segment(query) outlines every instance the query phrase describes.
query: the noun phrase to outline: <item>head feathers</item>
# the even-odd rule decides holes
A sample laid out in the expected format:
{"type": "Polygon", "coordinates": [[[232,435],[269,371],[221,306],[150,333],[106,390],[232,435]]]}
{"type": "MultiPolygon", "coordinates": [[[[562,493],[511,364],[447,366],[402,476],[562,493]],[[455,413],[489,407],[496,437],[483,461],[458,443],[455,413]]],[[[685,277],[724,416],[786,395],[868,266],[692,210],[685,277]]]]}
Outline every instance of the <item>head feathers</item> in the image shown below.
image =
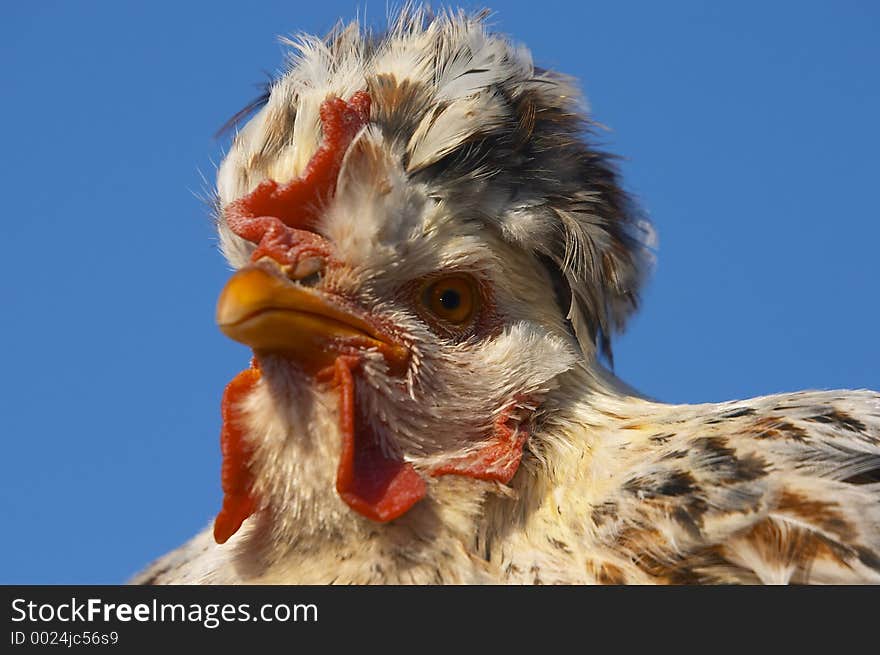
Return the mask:
{"type": "MultiPolygon", "coordinates": [[[[545,263],[558,288],[561,305],[586,356],[593,355],[597,346],[610,355],[610,335],[621,329],[637,305],[639,291],[650,263],[651,229],[623,190],[609,157],[591,147],[588,116],[570,78],[534,66],[529,51],[486,29],[484,15],[446,12],[435,15],[423,9],[405,9],[383,35],[375,35],[354,23],[336,28],[324,39],[308,36],[286,41],[294,50],[285,73],[275,82],[266,105],[252,121],[259,129],[243,129],[217,176],[222,206],[251,191],[263,178],[283,183],[297,176],[320,144],[318,107],[330,94],[346,98],[365,88],[373,98],[371,120],[391,144],[413,182],[426,184],[466,220],[477,220],[545,263]]],[[[223,250],[235,265],[246,250],[220,220],[223,250]]]]}

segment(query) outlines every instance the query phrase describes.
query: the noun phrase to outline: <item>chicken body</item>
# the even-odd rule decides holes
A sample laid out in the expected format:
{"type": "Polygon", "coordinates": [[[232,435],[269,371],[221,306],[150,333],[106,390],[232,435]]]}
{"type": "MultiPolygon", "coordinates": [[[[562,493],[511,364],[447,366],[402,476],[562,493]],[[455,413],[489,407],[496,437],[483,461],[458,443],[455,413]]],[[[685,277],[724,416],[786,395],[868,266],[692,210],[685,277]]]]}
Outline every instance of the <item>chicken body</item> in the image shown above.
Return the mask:
{"type": "Polygon", "coordinates": [[[584,140],[586,121],[570,79],[534,67],[527,51],[487,32],[479,18],[454,13],[433,18],[418,10],[405,12],[383,37],[373,37],[351,24],[320,40],[305,36],[259,112],[240,133],[218,174],[218,224],[223,250],[236,272],[220,300],[218,319],[226,334],[254,348],[255,365],[229,386],[224,404],[224,505],[214,527],[150,566],[135,583],[880,583],[880,395],[873,392],[804,392],[713,405],[673,406],[646,400],[608,372],[597,359],[633,310],[650,262],[651,231],[625,196],[607,159],[584,140]]]}
{"type": "Polygon", "coordinates": [[[877,542],[880,519],[876,484],[858,485],[860,471],[877,463],[880,399],[872,392],[808,392],[765,397],[747,401],[695,406],[662,405],[610,394],[555,416],[547,426],[545,451],[532,456],[504,494],[487,483],[478,495],[453,478],[443,478],[450,503],[416,507],[398,524],[376,526],[365,523],[338,531],[319,531],[293,539],[268,569],[251,549],[264,542],[257,525],[235,542],[217,546],[208,529],[143,573],[137,581],[147,583],[271,583],[275,584],[414,583],[567,583],[571,584],[738,583],[757,584],[878,582],[877,542]]]}

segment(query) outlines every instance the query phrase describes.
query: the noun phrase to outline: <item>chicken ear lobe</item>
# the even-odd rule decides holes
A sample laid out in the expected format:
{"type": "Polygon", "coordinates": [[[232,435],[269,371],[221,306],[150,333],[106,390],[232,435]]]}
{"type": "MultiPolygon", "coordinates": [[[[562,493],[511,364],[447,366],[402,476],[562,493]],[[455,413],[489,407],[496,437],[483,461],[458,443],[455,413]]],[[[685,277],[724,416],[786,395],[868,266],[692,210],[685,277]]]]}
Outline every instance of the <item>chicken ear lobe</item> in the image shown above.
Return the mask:
{"type": "Polygon", "coordinates": [[[494,423],[492,435],[481,448],[466,456],[455,458],[433,469],[432,476],[457,475],[483,480],[496,481],[506,485],[513,478],[521,463],[524,446],[528,438],[528,430],[521,422],[515,421],[511,415],[511,410],[507,409],[501,413],[494,423]]]}

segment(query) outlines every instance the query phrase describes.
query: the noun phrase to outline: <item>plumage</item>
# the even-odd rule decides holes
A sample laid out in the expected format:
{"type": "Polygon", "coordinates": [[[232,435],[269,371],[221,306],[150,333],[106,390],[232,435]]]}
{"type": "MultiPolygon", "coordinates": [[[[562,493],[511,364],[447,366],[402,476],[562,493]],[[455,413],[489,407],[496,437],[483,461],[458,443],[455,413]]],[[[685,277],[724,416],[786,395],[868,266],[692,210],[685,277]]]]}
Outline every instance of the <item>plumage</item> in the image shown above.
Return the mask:
{"type": "Polygon", "coordinates": [[[573,80],[534,66],[527,50],[487,30],[480,15],[404,10],[384,35],[374,35],[352,23],[321,39],[307,36],[288,42],[294,53],[259,110],[237,135],[217,175],[217,224],[223,252],[236,270],[217,309],[221,330],[254,348],[255,362],[224,402],[224,509],[216,525],[145,569],[135,583],[880,583],[880,394],[870,391],[804,392],[707,405],[667,405],[643,397],[602,366],[601,357],[633,311],[653,258],[654,232],[620,186],[611,158],[590,145],[590,123],[573,80]]]}

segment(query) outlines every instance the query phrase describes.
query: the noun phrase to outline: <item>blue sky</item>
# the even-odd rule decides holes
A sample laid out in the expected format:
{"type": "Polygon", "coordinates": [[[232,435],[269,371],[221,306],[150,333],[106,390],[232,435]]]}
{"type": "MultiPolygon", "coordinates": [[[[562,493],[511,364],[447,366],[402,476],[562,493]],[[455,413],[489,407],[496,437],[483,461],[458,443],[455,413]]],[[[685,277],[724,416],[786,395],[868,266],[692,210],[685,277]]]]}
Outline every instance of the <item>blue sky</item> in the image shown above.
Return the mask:
{"type": "MultiPolygon", "coordinates": [[[[43,2],[10,4],[0,25],[3,227],[0,285],[4,307],[0,329],[5,374],[0,381],[4,472],[0,480],[0,583],[117,583],[209,523],[219,505],[219,400],[224,384],[249,361],[247,350],[225,339],[213,324],[214,302],[229,272],[216,250],[206,206],[197,197],[210,187],[223,144],[211,137],[222,123],[256,94],[254,85],[282,64],[276,36],[302,30],[324,33],[338,17],[354,17],[355,2],[223,2],[43,2]]],[[[615,347],[618,374],[639,389],[671,403],[716,401],[805,388],[880,388],[880,342],[877,338],[880,222],[877,198],[880,100],[880,10],[871,2],[643,2],[498,2],[493,24],[532,49],[536,63],[580,77],[597,119],[609,127],[604,144],[621,156],[626,185],[638,198],[659,231],[658,265],[644,298],[643,310],[615,347]]],[[[368,20],[383,23],[385,3],[366,4],[368,20]]]]}

